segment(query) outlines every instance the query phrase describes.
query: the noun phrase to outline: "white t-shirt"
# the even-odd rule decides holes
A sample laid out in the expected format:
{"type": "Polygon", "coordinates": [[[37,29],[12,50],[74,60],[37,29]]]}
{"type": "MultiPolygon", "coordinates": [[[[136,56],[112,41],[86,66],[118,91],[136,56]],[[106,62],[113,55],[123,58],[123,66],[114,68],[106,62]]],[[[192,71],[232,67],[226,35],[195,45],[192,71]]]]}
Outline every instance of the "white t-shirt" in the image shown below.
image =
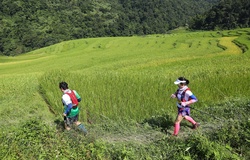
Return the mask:
{"type": "MultiPolygon", "coordinates": [[[[62,95],[62,100],[63,104],[67,105],[71,103],[72,103],[70,96],[67,94],[65,93],[71,93],[71,91],[72,90],[68,89],[66,91],[65,89],[63,96],[62,95]]],[[[73,91],[76,95],[76,91],[74,90],[73,91]]]]}

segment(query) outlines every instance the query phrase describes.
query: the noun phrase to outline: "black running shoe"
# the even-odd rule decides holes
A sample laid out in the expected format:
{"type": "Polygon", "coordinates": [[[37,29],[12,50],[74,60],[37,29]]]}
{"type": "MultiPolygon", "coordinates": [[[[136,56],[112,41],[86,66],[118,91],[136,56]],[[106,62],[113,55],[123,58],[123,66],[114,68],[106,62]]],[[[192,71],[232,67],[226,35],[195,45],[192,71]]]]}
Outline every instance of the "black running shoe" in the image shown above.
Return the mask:
{"type": "Polygon", "coordinates": [[[194,124],[192,129],[197,129],[200,125],[200,123],[195,123],[197,124],[194,124]]]}

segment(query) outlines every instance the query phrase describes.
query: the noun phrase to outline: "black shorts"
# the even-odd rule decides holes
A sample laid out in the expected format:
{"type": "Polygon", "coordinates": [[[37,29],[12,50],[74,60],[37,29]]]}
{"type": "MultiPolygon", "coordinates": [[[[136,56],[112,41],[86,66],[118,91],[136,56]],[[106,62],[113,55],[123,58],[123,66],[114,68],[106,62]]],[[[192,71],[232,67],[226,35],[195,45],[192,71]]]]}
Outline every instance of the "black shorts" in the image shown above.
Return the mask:
{"type": "Polygon", "coordinates": [[[74,122],[78,121],[78,113],[76,116],[72,117],[64,117],[64,121],[67,125],[68,126],[72,125],[74,122]]]}

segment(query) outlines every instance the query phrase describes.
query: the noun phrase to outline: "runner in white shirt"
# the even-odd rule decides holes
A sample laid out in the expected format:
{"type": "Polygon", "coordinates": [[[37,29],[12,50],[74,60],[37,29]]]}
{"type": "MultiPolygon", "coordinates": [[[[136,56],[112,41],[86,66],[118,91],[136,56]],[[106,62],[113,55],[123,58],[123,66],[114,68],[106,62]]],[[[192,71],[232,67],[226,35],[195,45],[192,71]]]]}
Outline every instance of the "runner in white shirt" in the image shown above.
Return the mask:
{"type": "Polygon", "coordinates": [[[78,120],[79,118],[79,111],[78,104],[81,100],[81,98],[78,93],[74,90],[70,90],[68,87],[68,84],[65,82],[60,82],[59,85],[60,90],[63,92],[62,99],[62,101],[64,106],[64,110],[63,117],[64,115],[65,128],[66,130],[70,130],[71,129],[70,127],[73,123],[77,126],[79,130],[81,130],[84,134],[85,136],[87,133],[87,131],[83,124],[78,120]]]}

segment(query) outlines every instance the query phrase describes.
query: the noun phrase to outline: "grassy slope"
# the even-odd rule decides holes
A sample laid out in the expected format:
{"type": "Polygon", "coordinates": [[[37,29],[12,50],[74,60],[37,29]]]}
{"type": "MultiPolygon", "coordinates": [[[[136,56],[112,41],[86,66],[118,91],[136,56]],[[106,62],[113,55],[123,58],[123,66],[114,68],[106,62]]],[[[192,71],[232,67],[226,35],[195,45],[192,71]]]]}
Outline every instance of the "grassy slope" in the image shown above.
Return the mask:
{"type": "MultiPolygon", "coordinates": [[[[111,71],[133,74],[146,73],[146,75],[155,75],[172,80],[181,75],[191,78],[194,83],[199,83],[206,80],[202,79],[205,74],[213,76],[214,72],[224,72],[223,68],[227,67],[231,72],[235,67],[238,71],[242,63],[248,64],[248,55],[240,55],[241,51],[231,41],[237,37],[222,37],[214,32],[196,32],[194,33],[183,33],[177,34],[148,36],[144,37],[114,38],[100,38],[77,40],[62,43],[45,48],[17,57],[1,57],[0,70],[1,78],[3,91],[7,89],[9,93],[7,99],[6,94],[2,94],[3,104],[15,103],[14,106],[20,106],[21,110],[30,108],[30,101],[44,104],[44,102],[37,100],[36,96],[28,96],[36,94],[38,85],[37,80],[42,74],[51,70],[62,69],[68,69],[72,71],[78,71],[82,73],[104,72],[111,71]],[[225,51],[216,46],[218,39],[221,44],[229,48],[225,51]],[[18,96],[15,91],[22,91],[18,96]],[[36,98],[36,100],[31,100],[30,97],[36,98]],[[236,59],[243,62],[235,62],[236,59]],[[13,98],[16,94],[19,98],[13,98]],[[224,63],[220,63],[222,58],[224,63]],[[234,63],[234,65],[228,65],[234,63]],[[20,81],[15,81],[17,79],[20,81]]],[[[166,88],[170,88],[169,95],[175,88],[171,84],[167,84],[166,88]]],[[[198,97],[202,97],[204,91],[200,92],[196,87],[198,97]]],[[[241,90],[236,94],[242,94],[241,90]]],[[[242,66],[243,70],[247,66],[242,66]]]]}
{"type": "MultiPolygon", "coordinates": [[[[0,85],[1,89],[0,94],[1,105],[6,107],[0,107],[1,119],[1,128],[8,132],[9,126],[15,126],[34,117],[39,117],[48,124],[52,124],[58,118],[59,114],[55,115],[49,111],[48,106],[44,101],[38,91],[40,82],[39,81],[40,77],[45,73],[49,73],[54,70],[61,69],[69,70],[81,75],[105,75],[120,74],[124,76],[129,75],[133,78],[152,77],[150,80],[157,78],[159,84],[155,86],[161,97],[165,96],[168,98],[162,98],[162,102],[157,102],[159,106],[153,110],[147,111],[142,119],[157,116],[155,110],[160,113],[163,106],[170,109],[174,116],[175,114],[174,102],[169,100],[168,97],[176,88],[172,83],[178,76],[183,75],[189,78],[192,82],[191,86],[196,94],[200,99],[199,107],[204,107],[204,104],[208,104],[212,102],[218,103],[229,100],[231,95],[227,91],[234,92],[232,96],[249,97],[249,93],[244,90],[249,84],[242,85],[241,81],[245,82],[250,78],[249,67],[249,51],[243,54],[231,41],[237,37],[237,35],[229,35],[232,37],[221,37],[221,34],[214,32],[191,32],[189,33],[175,33],[168,35],[156,35],[141,37],[130,37],[104,38],[84,39],[65,42],[38,50],[16,57],[0,57],[0,85]],[[219,39],[220,44],[228,48],[224,51],[216,46],[219,39]],[[230,84],[227,81],[238,84],[236,90],[234,86],[224,86],[224,84],[230,84]],[[211,93],[214,95],[212,100],[208,97],[211,93]],[[233,77],[229,76],[233,73],[233,77]]],[[[54,104],[57,105],[60,101],[60,90],[55,94],[49,95],[59,100],[54,104]]],[[[110,141],[116,141],[122,137],[115,138],[115,135],[103,137],[110,141]]],[[[162,134],[161,132],[153,132],[147,131],[156,137],[162,134]]],[[[138,134],[140,140],[144,141],[145,135],[138,134]]],[[[98,77],[89,80],[98,83],[98,77]]],[[[89,95],[88,103],[92,103],[93,99],[89,95]]],[[[128,137],[125,138],[135,141],[135,137],[128,137]]],[[[75,84],[70,84],[73,88],[80,85],[75,84]]],[[[81,93],[85,94],[84,89],[79,89],[81,93]]],[[[91,112],[95,112],[95,108],[90,108],[91,112]]],[[[115,122],[112,129],[116,131],[115,122]]],[[[98,114],[104,113],[108,114],[104,110],[98,114]]],[[[143,133],[144,131],[137,130],[136,132],[143,133]]],[[[250,41],[243,41],[248,45],[250,41]]],[[[225,31],[224,34],[228,35],[229,33],[225,31]]],[[[54,87],[57,89],[57,82],[54,87]]],[[[106,122],[112,124],[112,121],[106,122]]],[[[47,90],[54,88],[52,87],[47,90]]]]}

